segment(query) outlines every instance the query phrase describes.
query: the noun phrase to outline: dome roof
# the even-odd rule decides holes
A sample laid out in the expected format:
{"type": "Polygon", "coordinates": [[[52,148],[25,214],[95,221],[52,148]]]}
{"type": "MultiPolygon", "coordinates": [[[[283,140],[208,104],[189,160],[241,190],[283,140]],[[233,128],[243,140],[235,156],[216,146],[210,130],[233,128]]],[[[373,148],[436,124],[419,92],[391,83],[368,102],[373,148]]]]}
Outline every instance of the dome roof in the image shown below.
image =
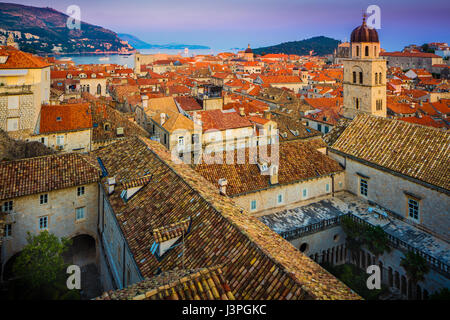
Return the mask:
{"type": "Polygon", "coordinates": [[[351,34],[351,42],[379,42],[378,34],[375,28],[369,28],[366,23],[366,17],[364,14],[362,25],[354,29],[351,34]]]}
{"type": "Polygon", "coordinates": [[[248,47],[245,51],[245,53],[253,53],[252,49],[250,48],[250,44],[248,44],[248,47]]]}

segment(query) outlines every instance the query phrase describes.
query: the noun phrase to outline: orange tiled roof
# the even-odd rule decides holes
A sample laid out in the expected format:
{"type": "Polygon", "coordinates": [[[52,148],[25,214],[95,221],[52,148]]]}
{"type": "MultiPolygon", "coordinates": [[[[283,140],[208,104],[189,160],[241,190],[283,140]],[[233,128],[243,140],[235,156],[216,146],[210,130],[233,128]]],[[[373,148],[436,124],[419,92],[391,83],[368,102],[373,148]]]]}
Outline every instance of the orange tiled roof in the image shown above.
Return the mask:
{"type": "Polygon", "coordinates": [[[240,128],[247,127],[252,127],[252,124],[245,118],[240,116],[238,112],[224,112],[221,110],[208,110],[198,112],[198,114],[201,118],[202,126],[203,131],[214,129],[222,131],[223,130],[240,128]]]}
{"type": "Polygon", "coordinates": [[[360,114],[354,119],[331,147],[332,149],[375,164],[382,167],[445,189],[450,191],[450,167],[449,163],[450,155],[450,132],[443,131],[428,127],[416,125],[402,121],[360,114]]]}
{"type": "Polygon", "coordinates": [[[91,111],[89,103],[84,103],[80,104],[54,105],[42,105],[40,117],[40,127],[39,129],[40,133],[45,133],[69,131],[82,130],[92,128],[92,120],[91,111]]]}
{"type": "Polygon", "coordinates": [[[409,117],[399,118],[399,120],[406,122],[411,123],[437,128],[443,128],[448,126],[444,123],[435,121],[431,116],[425,115],[420,116],[422,117],[409,117]]]}
{"type": "Polygon", "coordinates": [[[94,162],[86,156],[78,153],[68,153],[64,154],[44,156],[40,157],[11,161],[0,162],[0,200],[9,199],[17,197],[46,192],[95,182],[100,179],[100,169],[96,167],[94,162]]]}
{"type": "Polygon", "coordinates": [[[240,210],[230,198],[220,195],[215,188],[188,165],[183,163],[177,164],[173,162],[171,153],[161,144],[147,139],[133,138],[93,152],[93,156],[100,157],[109,174],[119,182],[114,193],[109,196],[109,200],[115,212],[121,212],[116,217],[142,276],[148,278],[159,272],[183,268],[189,270],[221,265],[225,267],[224,278],[229,284],[230,290],[236,299],[250,300],[261,299],[361,299],[356,294],[316,263],[296,249],[256,218],[240,210]],[[151,230],[187,219],[192,218],[191,230],[185,237],[184,246],[175,246],[158,259],[149,249],[155,241],[151,230]],[[121,189],[120,180],[139,176],[143,174],[152,174],[154,178],[126,204],[120,197],[121,189]]]}
{"type": "Polygon", "coordinates": [[[104,294],[96,300],[234,300],[234,295],[219,265],[214,267],[191,270],[175,270],[167,271],[155,277],[150,278],[124,289],[104,293],[104,294]]]}
{"type": "MultiPolygon", "coordinates": [[[[279,143],[279,169],[278,173],[279,185],[283,185],[293,183],[297,181],[312,179],[343,171],[343,168],[334,160],[325,155],[314,148],[311,143],[315,142],[295,140],[294,141],[279,143]]],[[[201,174],[206,179],[218,187],[218,180],[222,178],[227,179],[227,195],[233,196],[237,196],[245,193],[259,191],[271,187],[269,174],[261,174],[259,167],[256,163],[251,163],[249,159],[252,155],[257,155],[258,151],[254,148],[246,148],[245,152],[246,156],[244,165],[237,160],[234,165],[230,165],[225,162],[222,164],[209,164],[204,162],[195,166],[195,170],[201,174]]],[[[238,153],[233,151],[234,156],[237,157],[238,153]]],[[[270,154],[270,148],[266,151],[270,154]]]]}
{"type": "Polygon", "coordinates": [[[39,69],[51,66],[46,62],[43,58],[18,50],[12,47],[0,46],[0,56],[6,56],[8,57],[5,63],[0,63],[0,69],[39,69]]]}

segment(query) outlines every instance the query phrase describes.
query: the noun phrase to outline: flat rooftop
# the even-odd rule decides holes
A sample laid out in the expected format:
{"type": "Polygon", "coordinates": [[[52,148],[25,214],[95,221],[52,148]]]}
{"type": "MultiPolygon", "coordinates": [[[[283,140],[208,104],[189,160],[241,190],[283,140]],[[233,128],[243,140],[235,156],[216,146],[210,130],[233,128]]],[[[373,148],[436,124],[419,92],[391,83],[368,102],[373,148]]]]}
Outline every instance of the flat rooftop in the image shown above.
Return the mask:
{"type": "Polygon", "coordinates": [[[331,197],[312,203],[292,208],[282,210],[257,218],[274,231],[281,235],[303,229],[309,226],[348,214],[352,214],[372,225],[382,227],[387,234],[428,255],[449,266],[450,258],[450,245],[446,242],[405,222],[387,215],[383,214],[384,210],[377,206],[371,205],[365,200],[347,192],[343,192],[331,197]]]}

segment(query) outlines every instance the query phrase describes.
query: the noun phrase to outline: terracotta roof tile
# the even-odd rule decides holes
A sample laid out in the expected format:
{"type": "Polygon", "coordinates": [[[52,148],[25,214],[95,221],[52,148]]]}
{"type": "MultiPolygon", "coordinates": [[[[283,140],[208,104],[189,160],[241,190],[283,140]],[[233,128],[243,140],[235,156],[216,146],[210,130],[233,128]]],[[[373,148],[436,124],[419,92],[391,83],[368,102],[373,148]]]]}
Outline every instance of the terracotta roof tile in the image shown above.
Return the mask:
{"type": "Polygon", "coordinates": [[[450,190],[450,148],[450,133],[432,128],[413,124],[402,121],[360,114],[354,119],[331,147],[332,149],[375,164],[388,169],[445,189],[450,190]]]}
{"type": "Polygon", "coordinates": [[[39,69],[51,66],[46,62],[43,58],[18,50],[12,47],[0,46],[0,56],[6,56],[8,57],[5,63],[0,63],[0,69],[39,69]]]}
{"type": "Polygon", "coordinates": [[[0,200],[56,190],[85,184],[92,183],[99,180],[100,176],[100,170],[88,156],[76,153],[66,153],[68,154],[54,155],[4,162],[0,162],[0,200]]]}
{"type": "MultiPolygon", "coordinates": [[[[188,270],[224,266],[226,270],[223,275],[235,299],[361,299],[357,295],[316,263],[296,249],[257,219],[242,211],[228,197],[220,196],[213,186],[186,164],[175,164],[170,153],[159,143],[145,139],[132,138],[97,151],[93,155],[100,157],[109,174],[116,177],[116,181],[153,173],[153,179],[130,200],[126,204],[120,197],[121,188],[119,183],[114,193],[109,196],[109,200],[117,216],[118,221],[142,275],[147,278],[152,277],[159,269],[163,272],[182,268],[188,270]],[[188,219],[192,219],[190,231],[185,236],[184,246],[175,246],[158,259],[149,250],[154,242],[152,230],[188,219]]],[[[187,294],[179,299],[193,299],[192,294],[187,294]]],[[[212,296],[208,295],[209,300],[216,296],[212,291],[212,296]]],[[[167,297],[166,293],[161,293],[160,297],[167,297]]],[[[229,291],[224,285],[224,292],[229,291]]]]}
{"type": "Polygon", "coordinates": [[[89,103],[85,103],[81,104],[51,105],[42,105],[40,117],[40,127],[39,129],[40,133],[45,133],[71,131],[83,130],[92,128],[92,122],[91,109],[89,103]]]}

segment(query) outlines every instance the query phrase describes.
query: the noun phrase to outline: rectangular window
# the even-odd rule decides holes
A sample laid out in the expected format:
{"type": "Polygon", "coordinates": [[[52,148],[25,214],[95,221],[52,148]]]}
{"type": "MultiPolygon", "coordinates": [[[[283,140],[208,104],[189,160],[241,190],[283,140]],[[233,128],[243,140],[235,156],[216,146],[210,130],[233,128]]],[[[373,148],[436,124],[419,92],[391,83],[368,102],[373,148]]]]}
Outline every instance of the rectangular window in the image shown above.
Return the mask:
{"type": "Polygon", "coordinates": [[[256,200],[252,200],[251,203],[251,208],[252,212],[254,210],[256,210],[256,200]]]}
{"type": "Polygon", "coordinates": [[[324,132],[327,133],[329,132],[329,127],[327,126],[324,127],[324,132]]]}
{"type": "Polygon", "coordinates": [[[7,121],[7,131],[17,131],[19,127],[19,118],[8,118],[7,121]]]}
{"type": "Polygon", "coordinates": [[[322,127],[321,124],[318,124],[317,126],[317,130],[320,131],[321,131],[322,127]]]}
{"type": "Polygon", "coordinates": [[[307,196],[307,190],[305,187],[303,190],[303,198],[306,198],[307,196]]]}
{"type": "Polygon", "coordinates": [[[19,96],[8,96],[8,109],[18,109],[19,107],[19,96]]]}
{"type": "Polygon", "coordinates": [[[76,220],[80,220],[85,218],[85,207],[80,207],[82,208],[77,208],[76,211],[76,220]]]}
{"type": "Polygon", "coordinates": [[[77,189],[77,196],[80,196],[85,194],[85,187],[83,186],[79,187],[77,189]]]}
{"type": "Polygon", "coordinates": [[[3,211],[6,212],[11,212],[13,209],[13,201],[7,201],[3,203],[3,211]]]}
{"type": "Polygon", "coordinates": [[[367,180],[361,178],[360,181],[360,194],[364,196],[367,196],[368,187],[368,183],[367,180]]]}
{"type": "Polygon", "coordinates": [[[48,145],[48,141],[46,137],[41,137],[40,142],[45,145],[47,146],[48,145]]]}
{"type": "Polygon", "coordinates": [[[48,228],[48,216],[44,216],[39,218],[39,230],[44,230],[48,228]]]}
{"type": "Polygon", "coordinates": [[[329,185],[327,182],[326,187],[326,192],[329,192],[329,188],[330,190],[329,185]]]}
{"type": "Polygon", "coordinates": [[[44,194],[40,195],[40,202],[41,206],[43,204],[47,204],[48,202],[48,194],[44,194]]]}
{"type": "Polygon", "coordinates": [[[10,224],[6,224],[5,227],[5,237],[11,237],[12,235],[12,225],[10,224]]]}
{"type": "Polygon", "coordinates": [[[60,135],[56,137],[56,142],[57,146],[63,146],[64,144],[64,136],[60,135]]]}
{"type": "Polygon", "coordinates": [[[184,146],[184,138],[185,137],[181,136],[179,137],[178,138],[178,145],[180,146],[184,146]]]}
{"type": "Polygon", "coordinates": [[[413,199],[409,198],[411,199],[408,199],[408,211],[409,217],[414,219],[417,220],[419,219],[419,203],[417,200],[413,199]]]}
{"type": "Polygon", "coordinates": [[[281,194],[279,194],[277,198],[277,203],[280,204],[283,202],[283,195],[281,194]]]}

